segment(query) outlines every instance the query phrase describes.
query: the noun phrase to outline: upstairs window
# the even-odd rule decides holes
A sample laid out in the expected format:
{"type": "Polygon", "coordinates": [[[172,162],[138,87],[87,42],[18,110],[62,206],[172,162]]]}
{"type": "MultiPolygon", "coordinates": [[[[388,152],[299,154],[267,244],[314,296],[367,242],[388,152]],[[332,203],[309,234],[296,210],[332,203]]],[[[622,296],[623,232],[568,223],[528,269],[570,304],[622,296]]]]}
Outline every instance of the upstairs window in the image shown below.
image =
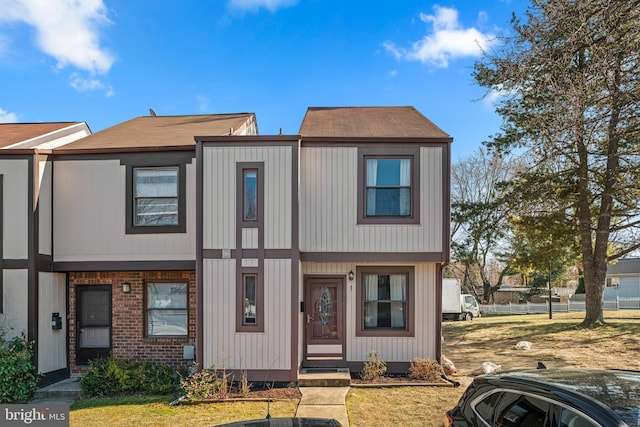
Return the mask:
{"type": "Polygon", "coordinates": [[[133,168],[134,194],[134,227],[158,226],[175,226],[179,224],[178,194],[179,196],[178,185],[179,181],[178,167],[148,168],[133,168]]]}
{"type": "Polygon", "coordinates": [[[244,221],[257,221],[258,217],[257,213],[258,211],[257,177],[258,171],[255,169],[245,169],[243,172],[243,217],[244,221]]]}
{"type": "Polygon", "coordinates": [[[366,158],[366,217],[407,217],[411,215],[411,160],[407,158],[398,159],[394,158],[366,158]]]}
{"type": "Polygon", "coordinates": [[[120,160],[121,165],[126,166],[126,181],[125,230],[127,234],[182,233],[186,233],[186,198],[187,164],[192,162],[192,151],[168,152],[149,154],[134,154],[123,156],[120,160]]]}
{"type": "Polygon", "coordinates": [[[419,158],[419,148],[407,147],[391,148],[360,148],[358,152],[358,224],[418,224],[420,220],[419,208],[420,204],[419,173],[420,169],[419,158]]]}

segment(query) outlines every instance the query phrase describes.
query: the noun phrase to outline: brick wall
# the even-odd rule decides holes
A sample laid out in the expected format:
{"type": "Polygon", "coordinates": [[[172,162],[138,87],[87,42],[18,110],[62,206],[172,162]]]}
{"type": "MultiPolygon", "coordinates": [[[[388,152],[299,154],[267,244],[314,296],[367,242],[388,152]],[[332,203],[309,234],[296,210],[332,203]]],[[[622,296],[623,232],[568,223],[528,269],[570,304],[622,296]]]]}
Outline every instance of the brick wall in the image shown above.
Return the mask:
{"type": "Polygon", "coordinates": [[[112,355],[117,358],[137,358],[179,366],[186,364],[183,358],[183,345],[195,345],[196,327],[196,288],[195,271],[152,271],[148,272],[85,272],[69,273],[69,366],[72,373],[86,372],[87,366],[77,366],[76,361],[77,328],[76,315],[76,286],[81,285],[110,285],[112,294],[112,355]],[[188,337],[170,338],[145,337],[144,291],[146,282],[157,281],[173,281],[188,282],[188,337]],[[125,294],[121,288],[124,282],[131,284],[131,291],[125,294]]]}

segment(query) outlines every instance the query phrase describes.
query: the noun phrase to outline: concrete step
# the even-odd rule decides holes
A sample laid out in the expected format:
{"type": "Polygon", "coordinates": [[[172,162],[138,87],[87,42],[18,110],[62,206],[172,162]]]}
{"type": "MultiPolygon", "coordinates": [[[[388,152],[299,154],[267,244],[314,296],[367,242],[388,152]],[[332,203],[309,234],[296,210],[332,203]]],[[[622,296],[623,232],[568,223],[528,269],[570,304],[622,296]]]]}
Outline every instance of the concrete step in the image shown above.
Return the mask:
{"type": "Polygon", "coordinates": [[[71,403],[82,398],[82,390],[79,382],[79,378],[69,378],[58,382],[39,389],[35,393],[32,399],[35,402],[40,402],[44,401],[49,402],[54,402],[58,401],[62,402],[71,403]]]}
{"type": "Polygon", "coordinates": [[[346,387],[350,386],[351,375],[348,368],[338,368],[334,369],[326,368],[304,368],[300,370],[298,377],[298,387],[346,387]]]}

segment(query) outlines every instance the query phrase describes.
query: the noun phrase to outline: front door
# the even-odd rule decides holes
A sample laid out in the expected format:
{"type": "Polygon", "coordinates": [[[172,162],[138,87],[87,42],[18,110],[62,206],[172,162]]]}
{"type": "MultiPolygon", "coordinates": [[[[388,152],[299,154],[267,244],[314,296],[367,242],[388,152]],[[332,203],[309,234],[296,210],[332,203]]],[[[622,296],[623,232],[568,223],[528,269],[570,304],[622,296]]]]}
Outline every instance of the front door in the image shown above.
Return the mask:
{"type": "Polygon", "coordinates": [[[89,360],[109,356],[111,352],[111,286],[100,286],[78,285],[77,289],[76,321],[77,333],[77,365],[83,365],[88,364],[89,360]]]}
{"type": "Polygon", "coordinates": [[[344,333],[344,278],[331,276],[329,277],[305,277],[305,360],[310,361],[333,361],[344,360],[345,356],[344,333]]]}

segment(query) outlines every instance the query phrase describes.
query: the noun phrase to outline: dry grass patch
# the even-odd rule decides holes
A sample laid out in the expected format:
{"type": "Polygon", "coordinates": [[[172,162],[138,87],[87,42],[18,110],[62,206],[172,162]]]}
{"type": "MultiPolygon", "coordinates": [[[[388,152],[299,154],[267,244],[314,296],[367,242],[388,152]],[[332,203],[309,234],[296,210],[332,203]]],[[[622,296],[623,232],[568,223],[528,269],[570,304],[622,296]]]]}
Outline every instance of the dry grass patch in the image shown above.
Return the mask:
{"type": "Polygon", "coordinates": [[[443,408],[449,409],[451,402],[457,402],[465,387],[454,388],[450,387],[415,387],[382,388],[351,388],[347,396],[347,409],[350,427],[379,426],[441,426],[444,413],[443,408]]]}
{"type": "MultiPolygon", "coordinates": [[[[70,425],[88,427],[121,426],[152,427],[170,427],[183,426],[188,427],[209,426],[249,419],[258,419],[265,418],[267,411],[267,402],[229,402],[194,405],[184,405],[173,407],[167,406],[171,399],[164,397],[125,397],[123,398],[97,399],[83,400],[73,405],[70,414],[70,425]]],[[[299,400],[270,402],[270,412],[272,417],[293,417],[299,400]]]]}

